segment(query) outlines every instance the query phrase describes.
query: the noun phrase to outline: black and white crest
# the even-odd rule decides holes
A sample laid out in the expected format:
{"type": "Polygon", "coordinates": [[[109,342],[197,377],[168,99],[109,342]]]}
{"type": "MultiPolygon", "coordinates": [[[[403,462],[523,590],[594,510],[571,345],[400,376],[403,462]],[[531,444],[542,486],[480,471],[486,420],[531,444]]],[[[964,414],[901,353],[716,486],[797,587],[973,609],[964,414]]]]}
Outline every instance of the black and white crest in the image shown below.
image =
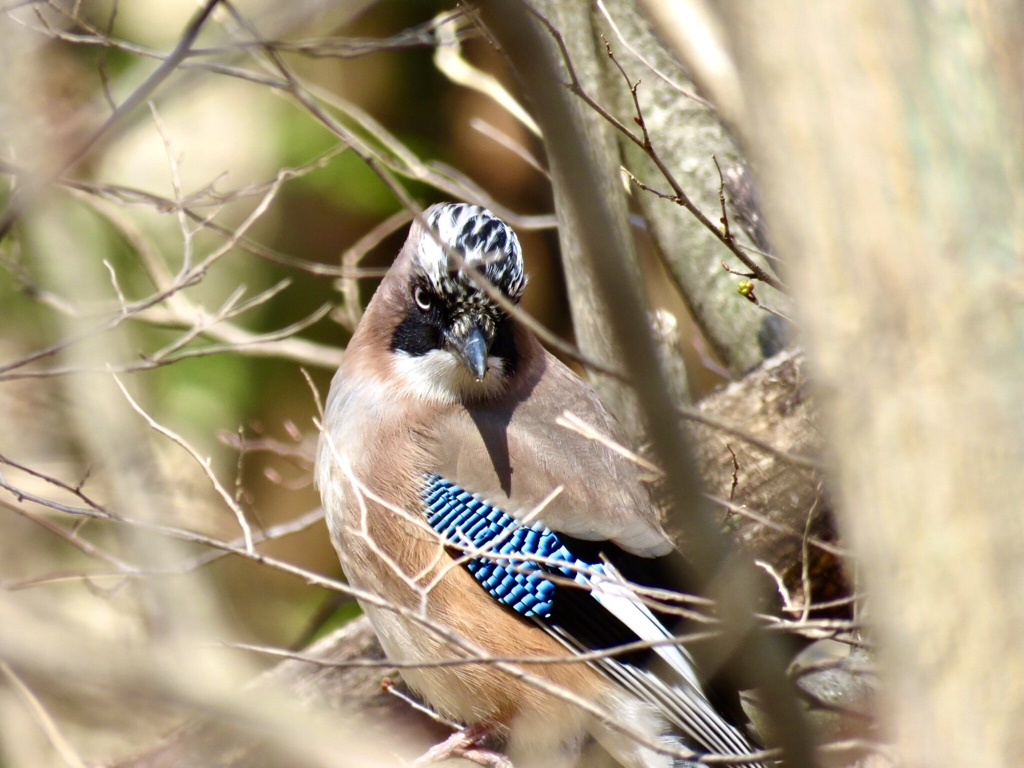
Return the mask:
{"type": "Polygon", "coordinates": [[[463,272],[467,268],[474,268],[512,301],[519,302],[526,282],[521,249],[517,236],[509,226],[487,209],[469,204],[455,203],[436,206],[427,215],[428,224],[445,246],[461,255],[463,260],[462,270],[442,246],[427,234],[422,239],[415,257],[434,292],[439,296],[452,297],[464,293],[469,284],[463,272]]]}

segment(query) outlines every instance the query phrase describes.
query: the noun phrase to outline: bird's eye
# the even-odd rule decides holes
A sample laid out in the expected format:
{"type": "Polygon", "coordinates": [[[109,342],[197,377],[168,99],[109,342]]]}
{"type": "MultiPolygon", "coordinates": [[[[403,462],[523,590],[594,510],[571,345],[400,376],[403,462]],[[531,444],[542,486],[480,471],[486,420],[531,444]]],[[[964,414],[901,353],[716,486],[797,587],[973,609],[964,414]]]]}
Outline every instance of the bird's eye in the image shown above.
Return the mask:
{"type": "Polygon", "coordinates": [[[413,295],[414,300],[417,306],[422,312],[426,312],[431,309],[433,302],[431,295],[421,286],[417,286],[414,290],[413,295]]]}

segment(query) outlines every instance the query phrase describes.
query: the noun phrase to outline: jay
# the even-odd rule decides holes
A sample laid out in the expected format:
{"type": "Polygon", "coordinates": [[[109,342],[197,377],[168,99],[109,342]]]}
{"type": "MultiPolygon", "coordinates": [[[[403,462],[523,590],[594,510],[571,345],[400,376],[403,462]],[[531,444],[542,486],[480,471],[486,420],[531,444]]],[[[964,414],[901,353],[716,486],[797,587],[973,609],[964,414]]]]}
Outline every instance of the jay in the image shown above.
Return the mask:
{"type": "Polygon", "coordinates": [[[526,284],[520,243],[512,229],[486,209],[466,203],[431,206],[412,226],[407,240],[364,313],[331,386],[320,439],[316,475],[332,538],[349,582],[405,610],[397,611],[365,601],[363,606],[389,659],[402,665],[405,681],[436,710],[470,727],[449,751],[469,752],[483,733],[498,733],[516,767],[573,765],[593,740],[625,767],[646,768],[690,765],[688,759],[667,754],[660,746],[701,754],[744,755],[756,750],[740,726],[743,716],[734,690],[732,714],[705,691],[688,650],[672,641],[673,616],[635,586],[672,588],[676,555],[635,463],[610,447],[556,423],[566,410],[621,445],[622,432],[591,386],[544,349],[536,336],[481,289],[480,277],[516,305],[526,284]],[[458,663],[467,653],[413,615],[471,643],[487,656],[516,660],[522,670],[597,706],[623,727],[491,662],[458,663]],[[608,649],[578,662],[550,663],[551,659],[608,649]],[[530,657],[546,657],[547,663],[529,664],[530,657]]]}

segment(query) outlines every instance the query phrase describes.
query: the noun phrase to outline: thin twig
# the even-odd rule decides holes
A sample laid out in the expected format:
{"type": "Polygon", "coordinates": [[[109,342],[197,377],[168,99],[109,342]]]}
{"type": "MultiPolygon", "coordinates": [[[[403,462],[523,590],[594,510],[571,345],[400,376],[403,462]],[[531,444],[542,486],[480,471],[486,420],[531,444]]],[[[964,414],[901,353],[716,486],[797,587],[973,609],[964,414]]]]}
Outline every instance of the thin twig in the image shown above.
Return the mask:
{"type": "Polygon", "coordinates": [[[23,698],[51,744],[70,768],[88,768],[84,762],[64,736],[49,713],[36,696],[6,662],[0,661],[0,670],[23,698]]]}
{"type": "Polygon", "coordinates": [[[633,98],[635,113],[634,121],[641,130],[641,135],[637,135],[589,95],[583,87],[578,77],[562,35],[546,17],[527,4],[530,13],[538,19],[554,40],[559,50],[570,80],[565,84],[569,91],[582,100],[628,139],[642,149],[655,165],[674,191],[672,195],[659,195],[683,207],[688,211],[762,281],[782,292],[786,291],[781,282],[758,265],[736,243],[734,239],[717,226],[693,203],[655,149],[644,120],[637,93],[639,82],[632,82],[606,42],[607,54],[625,80],[633,98]]]}
{"type": "Polygon", "coordinates": [[[806,540],[808,544],[828,553],[840,558],[849,557],[849,553],[837,546],[821,540],[815,537],[805,536],[803,532],[773,520],[742,505],[707,493],[706,497],[730,511],[749,518],[762,525],[795,538],[801,541],[806,540]]]}
{"type": "Polygon", "coordinates": [[[711,103],[691,90],[680,85],[659,69],[647,58],[632,46],[628,40],[622,33],[607,9],[603,0],[597,0],[597,7],[622,45],[636,58],[647,67],[660,79],[680,94],[708,109],[714,108],[711,103]]]}
{"type": "Polygon", "coordinates": [[[250,554],[255,554],[252,531],[244,512],[231,495],[223,486],[212,469],[212,463],[209,457],[203,457],[182,437],[172,430],[153,419],[132,397],[116,374],[113,379],[132,409],[141,416],[153,430],[166,437],[184,449],[199,465],[218,494],[235,516],[244,535],[246,551],[250,554]]]}
{"type": "Polygon", "coordinates": [[[187,56],[203,25],[221,0],[207,0],[193,16],[174,49],[148,78],[131,93],[97,129],[49,170],[45,170],[20,188],[8,203],[7,207],[0,216],[0,242],[4,239],[20,214],[42,191],[76,164],[103,138],[109,136],[113,129],[128,114],[147,100],[163,81],[173,73],[187,56]]]}

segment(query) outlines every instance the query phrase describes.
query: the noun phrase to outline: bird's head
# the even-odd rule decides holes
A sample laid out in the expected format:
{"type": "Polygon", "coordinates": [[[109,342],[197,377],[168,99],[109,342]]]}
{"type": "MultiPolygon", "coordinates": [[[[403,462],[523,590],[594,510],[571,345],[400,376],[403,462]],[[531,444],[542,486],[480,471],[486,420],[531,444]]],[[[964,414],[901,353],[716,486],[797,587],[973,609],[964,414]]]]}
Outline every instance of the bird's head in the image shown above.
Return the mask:
{"type": "Polygon", "coordinates": [[[514,371],[517,361],[513,324],[507,313],[479,284],[480,277],[512,303],[518,304],[526,282],[519,240],[510,227],[485,208],[466,204],[440,204],[427,209],[424,219],[436,238],[415,223],[395,268],[395,284],[390,287],[390,305],[397,314],[393,321],[390,344],[398,374],[420,388],[425,387],[432,393],[448,397],[483,396],[499,388],[514,371]]]}

